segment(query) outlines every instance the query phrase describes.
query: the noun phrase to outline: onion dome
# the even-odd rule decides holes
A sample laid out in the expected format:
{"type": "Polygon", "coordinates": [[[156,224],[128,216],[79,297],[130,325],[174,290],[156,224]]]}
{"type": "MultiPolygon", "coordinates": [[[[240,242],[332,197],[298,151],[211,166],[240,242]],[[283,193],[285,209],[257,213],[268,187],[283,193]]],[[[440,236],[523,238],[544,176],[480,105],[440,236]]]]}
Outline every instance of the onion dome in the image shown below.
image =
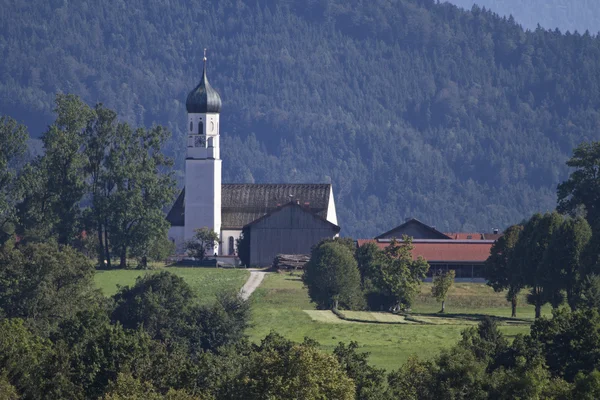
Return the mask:
{"type": "Polygon", "coordinates": [[[202,78],[198,86],[191,91],[188,96],[186,102],[187,113],[220,113],[221,107],[221,98],[217,91],[209,84],[206,74],[206,55],[204,58],[204,65],[202,78]]]}

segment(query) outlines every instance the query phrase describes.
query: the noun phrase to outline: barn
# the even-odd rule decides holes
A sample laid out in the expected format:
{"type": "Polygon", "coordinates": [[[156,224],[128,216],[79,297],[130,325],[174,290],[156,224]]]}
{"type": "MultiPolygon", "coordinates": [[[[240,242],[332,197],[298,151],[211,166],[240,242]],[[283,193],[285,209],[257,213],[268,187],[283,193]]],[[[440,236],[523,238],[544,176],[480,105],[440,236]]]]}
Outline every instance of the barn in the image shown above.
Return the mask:
{"type": "Polygon", "coordinates": [[[256,265],[263,266],[270,265],[277,254],[310,254],[312,247],[324,239],[337,236],[340,231],[340,227],[312,211],[309,207],[302,205],[298,202],[290,202],[244,226],[243,231],[243,237],[248,241],[250,265],[256,265]]]}

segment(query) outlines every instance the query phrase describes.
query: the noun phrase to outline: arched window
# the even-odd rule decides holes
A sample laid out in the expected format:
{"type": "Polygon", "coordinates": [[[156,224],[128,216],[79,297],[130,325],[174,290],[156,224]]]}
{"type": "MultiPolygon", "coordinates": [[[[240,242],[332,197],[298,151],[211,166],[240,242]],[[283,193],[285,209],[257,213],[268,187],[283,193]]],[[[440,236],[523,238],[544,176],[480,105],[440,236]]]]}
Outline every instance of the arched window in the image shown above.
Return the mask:
{"type": "Polygon", "coordinates": [[[209,137],[207,143],[208,143],[208,147],[211,148],[213,147],[213,138],[211,137],[209,137]]]}
{"type": "Polygon", "coordinates": [[[190,121],[190,132],[193,132],[193,121],[190,121]]]}
{"type": "Polygon", "coordinates": [[[229,246],[228,251],[229,255],[234,255],[235,253],[234,242],[234,238],[235,237],[231,236],[229,238],[229,246]]]}
{"type": "Polygon", "coordinates": [[[201,119],[198,123],[198,134],[202,135],[203,133],[204,135],[203,123],[201,119]]]}

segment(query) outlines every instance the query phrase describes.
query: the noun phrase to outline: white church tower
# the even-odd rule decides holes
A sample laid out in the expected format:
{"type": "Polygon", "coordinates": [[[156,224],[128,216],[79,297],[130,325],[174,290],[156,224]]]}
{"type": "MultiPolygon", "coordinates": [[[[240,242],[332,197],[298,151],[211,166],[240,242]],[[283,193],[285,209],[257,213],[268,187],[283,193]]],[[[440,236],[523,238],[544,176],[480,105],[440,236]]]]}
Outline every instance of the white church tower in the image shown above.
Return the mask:
{"type": "MultiPolygon", "coordinates": [[[[217,91],[210,86],[206,74],[206,50],[205,48],[203,74],[200,82],[197,87],[190,92],[187,98],[186,105],[188,116],[188,136],[185,169],[185,208],[184,241],[190,240],[193,236],[195,229],[206,227],[213,229],[217,234],[221,235],[221,181],[222,161],[220,157],[219,115],[221,108],[221,100],[217,91]]],[[[218,254],[218,247],[212,251],[218,254]]]]}

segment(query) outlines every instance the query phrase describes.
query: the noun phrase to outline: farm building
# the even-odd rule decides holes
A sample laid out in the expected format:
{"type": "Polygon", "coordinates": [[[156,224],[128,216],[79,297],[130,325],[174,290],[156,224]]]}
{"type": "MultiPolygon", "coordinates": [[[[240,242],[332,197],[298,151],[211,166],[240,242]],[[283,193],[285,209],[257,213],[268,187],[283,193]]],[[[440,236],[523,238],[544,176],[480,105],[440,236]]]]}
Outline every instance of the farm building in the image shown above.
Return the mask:
{"type": "Polygon", "coordinates": [[[452,269],[456,271],[456,278],[473,279],[483,278],[483,269],[493,243],[501,236],[496,229],[491,233],[443,233],[430,226],[416,219],[407,219],[404,223],[372,239],[358,240],[356,245],[361,246],[372,241],[381,249],[387,248],[393,239],[402,240],[403,234],[413,238],[413,258],[422,257],[430,264],[429,277],[435,271],[452,269]]]}

